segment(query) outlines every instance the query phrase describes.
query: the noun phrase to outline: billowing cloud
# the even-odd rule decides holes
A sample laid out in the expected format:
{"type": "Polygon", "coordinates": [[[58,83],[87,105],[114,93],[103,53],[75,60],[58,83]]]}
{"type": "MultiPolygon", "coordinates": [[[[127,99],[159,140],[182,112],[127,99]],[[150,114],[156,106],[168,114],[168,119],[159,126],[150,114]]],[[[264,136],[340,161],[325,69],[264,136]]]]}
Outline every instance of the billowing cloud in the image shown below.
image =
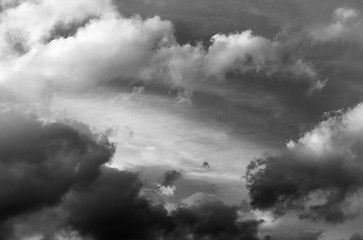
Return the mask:
{"type": "Polygon", "coordinates": [[[58,123],[43,123],[35,117],[11,112],[1,112],[0,117],[0,130],[1,134],[0,141],[0,182],[2,186],[0,193],[0,222],[3,223],[15,216],[58,204],[68,191],[72,189],[86,186],[98,176],[100,166],[109,161],[114,151],[113,146],[104,139],[100,139],[89,130],[79,132],[68,124],[58,123]]]}
{"type": "Polygon", "coordinates": [[[170,32],[172,28],[170,23],[163,21],[156,17],[144,21],[138,18],[130,19],[126,19],[106,16],[100,20],[93,20],[83,28],[79,29],[74,37],[56,39],[46,44],[41,45],[24,55],[13,60],[12,64],[18,64],[19,69],[14,69],[14,65],[8,65],[7,71],[2,77],[3,82],[10,79],[10,81],[20,82],[29,86],[41,86],[41,84],[48,83],[52,86],[70,89],[79,86],[89,86],[103,81],[112,80],[118,77],[136,77],[141,67],[145,65],[152,56],[153,48],[157,47],[159,42],[169,38],[170,32]]]}
{"type": "Polygon", "coordinates": [[[98,239],[157,239],[161,237],[164,239],[183,239],[189,236],[195,239],[257,239],[257,232],[258,222],[253,220],[246,222],[238,222],[237,207],[226,206],[222,201],[216,201],[214,198],[207,201],[190,202],[190,204],[181,206],[174,209],[169,215],[163,206],[152,206],[145,198],[140,197],[139,193],[143,185],[136,174],[128,172],[109,169],[104,169],[102,175],[96,180],[92,186],[81,191],[77,191],[67,199],[63,206],[69,213],[68,224],[85,236],[90,235],[98,239]]]}
{"type": "MultiPolygon", "coordinates": [[[[76,1],[70,1],[62,2],[54,0],[49,1],[42,1],[38,2],[32,1],[23,1],[16,7],[5,9],[5,11],[1,12],[0,37],[2,41],[1,50],[1,56],[3,57],[7,55],[16,52],[14,48],[22,46],[22,48],[30,50],[36,45],[40,44],[48,37],[55,25],[60,23],[66,25],[75,22],[79,22],[88,17],[100,16],[111,11],[111,7],[106,0],[76,1]]],[[[3,4],[9,5],[6,0],[3,4]]]]}
{"type": "Polygon", "coordinates": [[[103,173],[91,187],[79,192],[68,199],[65,204],[65,208],[69,211],[69,224],[79,231],[82,234],[90,234],[97,239],[153,239],[158,232],[162,233],[171,224],[164,208],[162,207],[152,207],[146,199],[138,197],[141,189],[142,185],[136,174],[128,172],[121,172],[116,170],[104,169],[103,173]]]}
{"type": "Polygon", "coordinates": [[[326,26],[318,26],[310,32],[311,37],[315,40],[319,42],[325,42],[337,40],[341,39],[356,40],[362,40],[362,36],[360,36],[360,32],[363,26],[361,20],[359,11],[353,8],[348,8],[342,7],[336,9],[333,13],[332,19],[330,24],[326,26]]]}
{"type": "Polygon", "coordinates": [[[227,206],[219,199],[209,195],[198,193],[192,196],[188,199],[184,200],[185,206],[180,207],[172,213],[172,216],[176,222],[178,227],[176,233],[176,239],[180,238],[184,235],[178,235],[179,231],[193,234],[194,239],[205,239],[218,240],[236,239],[257,240],[258,238],[257,231],[259,223],[255,220],[240,222],[238,220],[237,207],[227,206]]]}
{"type": "Polygon", "coordinates": [[[311,89],[321,89],[324,84],[318,77],[312,65],[297,57],[289,61],[284,60],[283,51],[279,43],[258,36],[254,36],[250,30],[227,35],[217,34],[211,38],[209,48],[200,43],[195,45],[181,45],[176,42],[174,35],[174,28],[171,22],[155,17],[143,20],[139,17],[126,18],[120,15],[108,0],[93,0],[89,2],[81,1],[67,3],[56,1],[23,2],[15,7],[7,9],[1,13],[0,36],[3,40],[0,49],[3,59],[0,63],[3,70],[0,76],[0,81],[11,85],[15,84],[17,89],[23,89],[19,86],[26,86],[28,91],[39,88],[73,88],[81,86],[87,86],[116,79],[129,79],[154,80],[168,83],[172,86],[191,88],[198,81],[208,79],[223,79],[228,72],[236,72],[242,74],[249,72],[260,74],[268,77],[273,74],[282,75],[281,79],[307,82],[311,89]],[[60,24],[65,26],[80,22],[89,21],[81,26],[70,36],[58,37],[46,41],[60,24]]]}
{"type": "Polygon", "coordinates": [[[259,74],[268,77],[272,75],[279,75],[281,79],[291,79],[288,81],[306,81],[312,90],[318,90],[324,87],[325,82],[318,79],[318,75],[312,65],[308,64],[298,58],[288,60],[284,56],[285,52],[283,47],[280,43],[269,40],[259,36],[254,36],[250,30],[242,32],[227,35],[221,34],[216,34],[211,38],[209,47],[205,47],[201,44],[194,46],[187,44],[182,46],[176,45],[167,48],[163,48],[156,52],[151,68],[146,71],[150,76],[170,80],[178,85],[192,84],[197,79],[207,79],[211,78],[218,79],[225,79],[227,73],[232,72],[241,74],[252,73],[259,74]]]}
{"type": "Polygon", "coordinates": [[[291,141],[287,144],[288,148],[286,152],[279,156],[268,156],[252,161],[247,170],[247,178],[251,199],[252,206],[261,209],[272,209],[278,214],[283,214],[288,210],[295,210],[300,212],[300,218],[308,218],[316,220],[323,220],[334,223],[341,222],[348,218],[356,216],[357,211],[355,202],[359,201],[355,196],[363,185],[363,165],[362,161],[363,145],[362,133],[363,129],[362,121],[363,111],[363,104],[357,106],[345,112],[341,111],[331,114],[327,114],[328,118],[320,123],[312,130],[306,133],[296,142],[291,141]]]}
{"type": "MultiPolygon", "coordinates": [[[[242,222],[238,220],[237,207],[226,206],[222,201],[211,198],[207,201],[198,201],[190,200],[188,204],[175,207],[169,213],[163,205],[153,204],[143,196],[141,191],[145,186],[136,173],[121,171],[104,166],[112,157],[115,147],[102,135],[91,132],[88,127],[80,123],[69,121],[62,123],[41,121],[37,117],[12,112],[0,113],[0,182],[3,187],[0,191],[0,217],[1,227],[0,238],[5,239],[21,239],[25,238],[46,239],[86,239],[90,236],[96,239],[154,239],[194,236],[194,239],[241,239],[257,239],[257,221],[242,222]]],[[[164,184],[171,184],[179,178],[180,173],[171,171],[164,176],[164,184]]]]}
{"type": "MultiPolygon", "coordinates": [[[[73,1],[41,0],[6,1],[2,0],[0,14],[0,88],[8,94],[0,98],[12,101],[16,94],[48,98],[52,91],[62,90],[71,91],[115,82],[136,87],[133,95],[125,95],[140,105],[128,104],[129,111],[111,108],[117,105],[126,105],[132,101],[121,101],[122,94],[107,103],[109,93],[102,88],[97,89],[102,97],[93,99],[99,106],[95,111],[86,109],[92,101],[80,101],[85,95],[74,98],[60,94],[57,97],[71,100],[65,103],[67,111],[73,105],[92,113],[83,115],[96,125],[111,129],[109,136],[118,140],[123,149],[119,153],[120,161],[130,161],[130,165],[162,163],[173,165],[177,160],[186,172],[215,176],[224,170],[223,178],[231,177],[232,166],[225,167],[219,158],[227,159],[245,150],[233,151],[239,147],[240,134],[234,131],[246,122],[273,122],[277,117],[288,128],[298,128],[290,125],[292,114],[274,105],[287,100],[263,95],[271,90],[282,89],[285,83],[298,83],[291,92],[291,106],[296,106],[294,93],[304,84],[311,91],[322,89],[325,84],[312,63],[304,59],[303,48],[296,49],[279,38],[271,39],[247,28],[239,29],[231,33],[217,31],[202,42],[179,43],[176,38],[174,23],[156,16],[141,17],[121,15],[110,0],[73,1]],[[177,122],[180,115],[169,117],[167,110],[173,107],[172,115],[182,109],[169,105],[159,109],[152,107],[167,104],[156,98],[148,102],[150,95],[143,93],[144,84],[139,82],[147,82],[159,90],[160,85],[176,89],[174,93],[183,101],[188,99],[193,91],[198,91],[196,99],[180,112],[187,118],[177,122]],[[243,84],[235,83],[245,79],[270,81],[259,94],[254,94],[259,86],[243,89],[243,84]],[[120,140],[117,128],[133,121],[132,131],[120,140]],[[208,126],[220,127],[222,121],[215,121],[216,116],[229,124],[217,134],[208,126]],[[201,171],[199,164],[206,159],[212,163],[210,171],[201,171]],[[178,132],[169,129],[176,125],[186,129],[178,132]],[[272,110],[266,111],[264,102],[271,102],[272,110]],[[134,121],[135,116],[145,116],[146,120],[134,121]],[[213,147],[212,153],[207,153],[206,143],[213,147]],[[188,120],[193,114],[193,124],[188,120]],[[157,124],[145,124],[150,120],[157,124]],[[161,130],[167,124],[168,131],[161,130]],[[219,146],[227,146],[221,151],[219,146]]],[[[8,120],[4,117],[0,131],[4,136],[0,143],[0,182],[10,187],[0,190],[0,219],[5,236],[16,223],[20,229],[31,221],[19,221],[39,210],[48,207],[67,212],[59,218],[65,228],[55,234],[55,239],[91,237],[97,239],[173,239],[177,238],[210,239],[257,239],[258,222],[254,220],[247,222],[241,220],[238,209],[210,196],[193,197],[184,201],[180,206],[165,201],[176,201],[174,182],[180,178],[180,172],[172,171],[166,173],[159,189],[155,190],[156,182],[150,184],[154,195],[163,194],[170,197],[158,196],[163,200],[152,204],[142,192],[146,187],[134,173],[114,170],[104,166],[111,158],[114,148],[108,141],[71,122],[43,122],[38,119],[8,120]],[[25,194],[30,196],[25,199],[20,198],[25,194]]],[[[289,142],[287,151],[279,156],[267,156],[251,163],[248,170],[248,183],[253,207],[283,215],[290,210],[299,212],[300,217],[337,223],[356,215],[355,202],[362,184],[363,166],[361,162],[362,146],[360,118],[363,112],[360,105],[343,113],[333,114],[298,140],[289,142]]],[[[313,42],[320,46],[332,41],[359,37],[358,31],[361,27],[359,10],[351,6],[335,8],[330,22],[308,28],[302,26],[308,45],[313,42]]],[[[304,233],[293,236],[299,239],[317,239],[322,236],[320,232],[304,233]]],[[[243,139],[254,141],[258,138],[249,132],[243,139]]],[[[55,116],[64,115],[52,101],[55,116]]],[[[269,8],[276,3],[285,3],[285,0],[269,1],[269,8]]],[[[260,14],[257,7],[251,7],[256,17],[260,14]]],[[[307,108],[320,100],[307,102],[307,108]]],[[[278,93],[283,96],[290,88],[278,93]]],[[[165,4],[160,1],[148,4],[165,4]]]]}

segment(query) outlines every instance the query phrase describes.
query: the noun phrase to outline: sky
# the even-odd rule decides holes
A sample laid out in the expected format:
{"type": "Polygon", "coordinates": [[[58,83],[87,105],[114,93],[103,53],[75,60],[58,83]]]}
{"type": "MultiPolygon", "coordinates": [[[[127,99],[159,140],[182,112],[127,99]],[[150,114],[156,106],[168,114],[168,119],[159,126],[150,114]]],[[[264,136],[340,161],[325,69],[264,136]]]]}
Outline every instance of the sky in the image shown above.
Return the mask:
{"type": "Polygon", "coordinates": [[[173,240],[179,239],[202,240],[363,240],[362,224],[363,150],[363,71],[360,67],[363,62],[363,1],[357,0],[129,0],[0,0],[0,185],[0,240],[173,240]]]}

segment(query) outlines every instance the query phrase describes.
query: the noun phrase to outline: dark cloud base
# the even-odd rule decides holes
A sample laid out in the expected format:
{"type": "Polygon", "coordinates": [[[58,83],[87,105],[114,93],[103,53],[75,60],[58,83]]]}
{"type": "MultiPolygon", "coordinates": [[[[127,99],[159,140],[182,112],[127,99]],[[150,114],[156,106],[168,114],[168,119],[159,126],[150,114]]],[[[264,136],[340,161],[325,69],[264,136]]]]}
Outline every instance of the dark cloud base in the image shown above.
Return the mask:
{"type": "MultiPolygon", "coordinates": [[[[91,132],[88,127],[80,123],[70,122],[59,123],[55,122],[45,123],[41,121],[36,117],[12,112],[0,114],[0,129],[1,133],[0,142],[0,182],[2,186],[0,193],[0,239],[12,239],[20,236],[17,230],[19,224],[31,229],[31,222],[40,222],[41,216],[46,209],[54,209],[58,214],[48,214],[47,218],[57,218],[37,226],[37,232],[33,228],[30,233],[46,234],[43,239],[56,239],[62,229],[69,229],[74,230],[84,237],[91,237],[97,240],[136,239],[183,239],[193,237],[193,239],[257,239],[258,221],[239,222],[238,217],[238,209],[215,201],[202,202],[197,204],[180,206],[174,211],[169,214],[162,205],[153,205],[145,198],[141,196],[140,192],[144,186],[136,173],[121,171],[104,166],[104,164],[110,161],[115,147],[102,136],[91,132]],[[53,233],[48,231],[53,221],[58,222],[53,228],[53,233]]],[[[180,172],[170,171],[163,175],[163,185],[169,185],[181,177],[180,172]]]]}
{"type": "Polygon", "coordinates": [[[357,214],[350,214],[345,211],[347,199],[362,187],[362,171],[360,165],[348,164],[349,160],[345,159],[341,156],[330,159],[321,159],[318,161],[302,157],[295,154],[286,154],[281,156],[269,156],[252,161],[247,168],[247,185],[250,194],[252,207],[264,210],[273,210],[277,216],[283,215],[288,211],[297,211],[301,219],[322,220],[331,223],[341,223],[348,219],[355,217],[357,214]]]}
{"type": "Polygon", "coordinates": [[[109,161],[115,148],[105,139],[99,140],[85,127],[83,133],[76,130],[68,124],[62,123],[42,123],[36,117],[13,112],[0,113],[0,182],[2,187],[0,191],[0,221],[6,231],[6,221],[19,215],[49,207],[58,205],[66,194],[71,190],[85,187],[99,175],[100,166],[109,161]]]}

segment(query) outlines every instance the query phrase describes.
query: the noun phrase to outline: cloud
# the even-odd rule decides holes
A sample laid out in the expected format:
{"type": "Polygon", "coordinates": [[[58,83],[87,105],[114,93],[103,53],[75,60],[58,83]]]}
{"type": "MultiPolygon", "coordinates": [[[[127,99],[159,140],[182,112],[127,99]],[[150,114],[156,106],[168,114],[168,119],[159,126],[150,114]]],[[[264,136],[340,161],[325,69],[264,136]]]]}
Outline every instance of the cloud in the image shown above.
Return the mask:
{"type": "Polygon", "coordinates": [[[230,0],[226,3],[213,0],[201,0],[197,2],[182,2],[174,0],[139,0],[135,1],[129,0],[114,0],[115,5],[118,6],[120,12],[127,15],[140,14],[144,17],[158,15],[165,19],[169,19],[176,24],[177,29],[176,33],[178,40],[184,43],[202,39],[207,40],[217,32],[225,33],[252,28],[259,34],[266,36],[273,36],[274,31],[278,30],[276,26],[276,22],[270,17],[272,10],[266,7],[267,3],[265,1],[262,9],[256,9],[262,5],[251,0],[243,1],[230,0]],[[263,13],[259,12],[263,9],[263,13]]]}
{"type": "MultiPolygon", "coordinates": [[[[333,9],[333,4],[321,12],[321,17],[313,16],[311,22],[296,23],[286,27],[276,35],[275,39],[280,42],[289,53],[296,54],[312,61],[315,60],[325,65],[316,64],[323,69],[319,70],[324,73],[324,69],[329,69],[326,64],[332,61],[355,61],[361,58],[363,38],[362,32],[363,28],[363,24],[361,12],[363,6],[350,6],[348,3],[347,6],[336,6],[333,9]]],[[[310,13],[304,13],[309,17],[310,13]]],[[[329,75],[335,77],[335,75],[329,75]]]]}
{"type": "Polygon", "coordinates": [[[179,172],[174,170],[171,170],[164,172],[162,181],[161,185],[166,187],[174,185],[175,182],[181,178],[182,178],[182,174],[179,172]]]}
{"type": "Polygon", "coordinates": [[[53,0],[49,2],[44,0],[37,2],[23,2],[15,7],[7,9],[1,13],[0,36],[3,40],[0,46],[0,52],[3,58],[0,64],[3,70],[0,76],[0,82],[12,87],[23,94],[35,91],[36,95],[42,95],[42,91],[50,91],[58,88],[72,90],[78,87],[92,86],[104,82],[117,79],[140,79],[145,81],[152,80],[187,89],[192,89],[195,84],[207,79],[224,79],[229,71],[243,74],[250,72],[268,77],[274,74],[282,75],[281,79],[288,81],[299,81],[306,82],[312,90],[321,89],[324,85],[324,81],[319,80],[316,72],[311,64],[305,62],[299,57],[287,62],[283,59],[283,50],[278,43],[258,36],[254,36],[250,30],[227,35],[217,34],[212,37],[209,46],[205,46],[201,43],[194,45],[189,44],[181,45],[175,40],[173,23],[156,17],[145,19],[136,16],[129,18],[122,17],[108,0],[81,1],[65,3],[53,0]],[[52,38],[53,31],[60,24],[66,26],[80,22],[79,28],[72,35],[52,38]]]}
{"type": "Polygon", "coordinates": [[[88,188],[73,193],[64,203],[63,208],[69,213],[67,223],[82,235],[90,235],[98,239],[157,239],[161,237],[164,239],[184,238],[193,236],[193,239],[257,239],[257,232],[258,222],[253,220],[246,222],[238,222],[237,207],[226,206],[223,202],[215,200],[192,202],[188,205],[183,205],[178,207],[171,211],[170,216],[164,207],[160,205],[151,205],[149,201],[139,195],[143,185],[135,173],[120,171],[114,169],[104,168],[102,173],[94,183],[88,188]]]}
{"type": "Polygon", "coordinates": [[[350,240],[362,240],[363,238],[363,236],[361,234],[357,233],[355,234],[353,234],[350,238],[350,240]]]}
{"type": "Polygon", "coordinates": [[[286,152],[278,156],[268,156],[257,159],[251,162],[247,170],[247,178],[252,207],[262,209],[273,209],[276,214],[283,214],[287,211],[292,210],[299,212],[299,217],[317,220],[323,220],[333,223],[337,223],[356,216],[357,211],[355,202],[359,201],[356,196],[363,185],[363,165],[362,161],[363,145],[362,133],[363,129],[362,121],[363,111],[363,105],[359,104],[355,108],[326,115],[327,119],[318,124],[315,128],[304,134],[298,141],[289,141],[286,152]]]}
{"type": "Polygon", "coordinates": [[[7,9],[12,8],[18,5],[25,0],[0,0],[0,11],[3,11],[7,9]]]}
{"type": "MultiPolygon", "coordinates": [[[[61,23],[65,25],[75,22],[82,21],[84,18],[92,16],[99,16],[111,11],[111,7],[106,0],[76,1],[68,1],[60,3],[61,2],[55,0],[45,1],[43,0],[38,2],[32,1],[23,1],[15,7],[7,9],[1,13],[0,36],[4,45],[1,46],[1,57],[6,56],[7,52],[3,52],[10,47],[5,44],[14,44],[10,41],[13,38],[22,38],[18,39],[25,48],[29,48],[29,50],[35,45],[41,44],[44,39],[48,36],[55,25],[61,23]]],[[[6,0],[3,4],[7,4],[6,0]]]]}
{"type": "Polygon", "coordinates": [[[165,79],[179,86],[187,87],[193,85],[197,79],[203,80],[210,79],[217,79],[221,80],[225,79],[228,73],[233,72],[240,74],[244,74],[251,73],[264,76],[268,78],[274,75],[278,75],[283,80],[299,82],[306,82],[312,91],[319,90],[324,87],[325,82],[318,79],[318,75],[312,65],[298,58],[289,60],[289,61],[284,60],[284,51],[283,46],[276,42],[264,38],[259,36],[254,36],[251,30],[227,35],[221,34],[216,34],[210,40],[210,45],[207,47],[200,43],[195,46],[188,44],[182,46],[176,45],[166,48],[162,48],[157,51],[150,67],[146,71],[146,78],[158,78],[165,79]]]}
{"type": "Polygon", "coordinates": [[[317,79],[317,74],[313,68],[313,67],[299,59],[292,59],[289,61],[284,60],[284,51],[279,42],[275,42],[258,36],[254,36],[251,31],[246,31],[239,34],[232,34],[228,35],[218,34],[212,37],[212,44],[209,48],[207,58],[208,73],[213,75],[226,74],[227,70],[234,69],[243,72],[253,71],[258,73],[263,71],[267,76],[278,73],[290,75],[294,78],[298,80],[302,78],[310,82],[311,87],[319,89],[323,87],[323,83],[317,79]]]}
{"type": "Polygon", "coordinates": [[[162,178],[161,184],[158,184],[157,186],[160,193],[161,194],[167,196],[173,196],[175,192],[176,188],[174,184],[177,181],[183,177],[182,173],[179,172],[175,170],[169,170],[165,172],[164,171],[162,178]]]}
{"type": "MultiPolygon", "coordinates": [[[[48,83],[55,88],[72,89],[79,87],[92,86],[98,83],[113,80],[118,77],[128,78],[136,77],[141,68],[145,65],[152,56],[153,50],[162,41],[168,38],[172,28],[170,23],[161,20],[157,17],[150,19],[144,21],[138,18],[128,19],[124,19],[120,17],[105,17],[99,20],[92,20],[85,27],[78,30],[74,37],[56,39],[46,44],[41,45],[7,65],[7,71],[2,77],[2,81],[21,82],[18,84],[26,84],[29,88],[43,86],[40,84],[48,83]],[[14,69],[14,65],[18,64],[19,69],[14,69]]],[[[20,85],[16,85],[16,88],[21,89],[20,85]]]]}
{"type": "Polygon", "coordinates": [[[121,172],[117,170],[108,169],[104,169],[102,174],[91,187],[79,192],[68,199],[64,205],[69,214],[69,224],[82,234],[90,234],[97,239],[136,239],[152,239],[159,229],[162,231],[169,225],[166,210],[161,207],[152,207],[147,200],[139,197],[139,193],[141,189],[142,185],[136,174],[129,172],[121,172]]]}
{"type": "Polygon", "coordinates": [[[268,235],[269,237],[265,236],[264,240],[308,240],[316,240],[321,239],[322,235],[322,231],[301,231],[303,230],[297,231],[290,231],[292,230],[287,231],[282,230],[281,232],[270,235],[268,235]]]}
{"type": "Polygon", "coordinates": [[[353,40],[357,38],[361,40],[360,32],[362,29],[362,22],[360,18],[360,14],[358,10],[351,8],[342,7],[337,9],[333,12],[332,21],[326,26],[319,26],[311,31],[310,34],[313,39],[319,42],[325,42],[337,40],[342,39],[349,39],[353,40]]]}
{"type": "Polygon", "coordinates": [[[89,131],[79,132],[69,125],[62,123],[43,123],[35,117],[13,112],[0,112],[0,182],[2,186],[0,193],[0,219],[1,225],[13,217],[26,213],[39,210],[46,207],[57,205],[69,190],[86,186],[98,176],[100,166],[109,161],[113,153],[113,145],[104,140],[99,140],[89,131]]]}
{"type": "Polygon", "coordinates": [[[237,207],[227,206],[220,200],[212,195],[198,193],[183,201],[186,205],[180,207],[172,213],[172,216],[176,222],[178,227],[174,233],[178,239],[178,233],[186,231],[188,233],[193,234],[194,239],[220,239],[218,240],[226,239],[245,239],[258,240],[257,231],[259,223],[255,220],[240,222],[238,220],[237,207]]]}

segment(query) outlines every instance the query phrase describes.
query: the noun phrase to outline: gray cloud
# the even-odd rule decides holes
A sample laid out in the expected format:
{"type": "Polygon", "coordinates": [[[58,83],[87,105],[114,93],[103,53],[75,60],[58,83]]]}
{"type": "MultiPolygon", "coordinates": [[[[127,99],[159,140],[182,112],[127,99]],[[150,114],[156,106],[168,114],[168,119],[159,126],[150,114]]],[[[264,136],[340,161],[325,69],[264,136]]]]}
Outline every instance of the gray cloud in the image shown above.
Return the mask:
{"type": "MultiPolygon", "coordinates": [[[[164,206],[152,204],[139,193],[144,186],[137,174],[105,167],[104,164],[110,161],[115,147],[104,137],[90,131],[88,127],[80,123],[69,121],[63,123],[53,122],[42,122],[37,117],[11,112],[0,114],[0,171],[1,175],[0,182],[4,186],[0,192],[0,203],[1,239],[12,239],[38,236],[44,239],[57,239],[63,236],[74,237],[92,236],[96,239],[157,239],[163,235],[166,240],[192,235],[197,239],[257,239],[258,221],[238,222],[237,208],[228,206],[219,201],[201,201],[178,207],[169,215],[164,206]],[[215,221],[217,215],[219,220],[215,221]]],[[[165,184],[172,184],[178,174],[172,172],[167,174],[165,184]]]]}
{"type": "Polygon", "coordinates": [[[171,170],[164,172],[161,185],[166,186],[164,187],[169,187],[173,185],[175,181],[180,180],[178,179],[182,178],[182,173],[179,172],[174,170],[171,170]]]}
{"type": "Polygon", "coordinates": [[[265,236],[264,240],[316,240],[321,239],[323,232],[321,231],[314,231],[290,230],[290,231],[279,229],[280,232],[270,235],[265,236]]]}
{"type": "Polygon", "coordinates": [[[363,238],[363,236],[361,234],[357,233],[355,234],[353,234],[350,238],[350,240],[362,240],[363,238]]]}
{"type": "Polygon", "coordinates": [[[145,19],[135,16],[128,18],[121,16],[106,0],[94,0],[86,3],[82,1],[70,4],[65,4],[53,1],[46,4],[42,1],[38,2],[25,2],[16,7],[5,10],[1,15],[0,36],[5,40],[0,47],[1,54],[5,60],[0,63],[4,70],[0,77],[0,82],[5,83],[14,89],[25,94],[21,87],[26,86],[28,94],[34,93],[39,96],[45,87],[47,91],[58,88],[65,89],[73,89],[86,86],[92,86],[101,82],[105,82],[116,79],[141,79],[145,81],[151,80],[190,90],[204,80],[216,79],[223,80],[229,72],[235,72],[240,74],[253,73],[264,76],[267,80],[273,75],[278,75],[283,81],[294,82],[305,82],[311,90],[318,90],[322,88],[325,82],[320,79],[313,65],[297,56],[286,61],[283,56],[283,46],[278,42],[254,34],[249,30],[228,34],[214,34],[207,45],[201,43],[180,45],[175,39],[173,23],[156,17],[145,19]],[[54,30],[60,23],[70,30],[74,26],[81,26],[70,36],[54,38],[54,30]],[[52,17],[47,19],[49,13],[52,17]]]}
{"type": "Polygon", "coordinates": [[[362,159],[361,118],[362,105],[361,104],[347,111],[333,114],[319,124],[312,130],[306,133],[296,142],[291,141],[287,144],[288,150],[280,156],[268,156],[257,159],[251,162],[247,169],[247,180],[250,193],[252,206],[259,209],[272,209],[277,215],[286,213],[286,211],[293,210],[299,212],[301,218],[307,218],[315,220],[322,220],[333,223],[338,223],[357,215],[357,210],[353,208],[350,199],[354,199],[354,195],[363,185],[362,174],[363,170],[362,159]]]}
{"type": "Polygon", "coordinates": [[[45,207],[58,205],[66,194],[72,189],[86,186],[98,176],[100,166],[110,160],[114,150],[113,145],[103,139],[99,140],[89,131],[79,132],[69,125],[62,123],[43,123],[35,117],[12,112],[1,112],[0,117],[0,171],[1,175],[0,182],[3,187],[0,191],[0,222],[3,223],[13,217],[26,213],[39,210],[45,207]]]}
{"type": "Polygon", "coordinates": [[[244,222],[238,222],[237,208],[224,205],[222,201],[201,201],[187,205],[178,207],[168,215],[165,209],[161,206],[151,206],[147,200],[139,196],[142,185],[137,176],[133,173],[120,171],[109,169],[104,169],[103,173],[90,188],[77,192],[64,203],[64,207],[69,213],[68,223],[83,235],[91,235],[98,239],[157,239],[161,237],[164,239],[178,239],[190,237],[194,239],[216,239],[220,240],[225,239],[257,239],[257,232],[258,222],[253,220],[244,222]]]}

